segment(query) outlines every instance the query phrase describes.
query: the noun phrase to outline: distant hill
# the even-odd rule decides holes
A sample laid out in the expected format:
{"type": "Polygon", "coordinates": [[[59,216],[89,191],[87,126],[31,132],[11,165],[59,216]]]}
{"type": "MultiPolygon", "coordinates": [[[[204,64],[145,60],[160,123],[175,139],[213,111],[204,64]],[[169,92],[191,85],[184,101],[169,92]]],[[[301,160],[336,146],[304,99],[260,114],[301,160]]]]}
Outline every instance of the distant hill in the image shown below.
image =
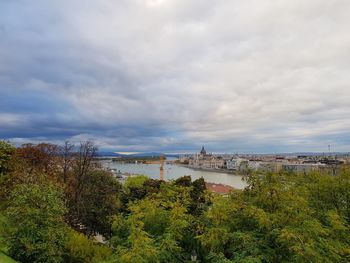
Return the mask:
{"type": "Polygon", "coordinates": [[[98,151],[98,156],[103,157],[113,157],[124,156],[128,156],[126,155],[120,154],[113,152],[100,151],[99,153],[98,151]]]}
{"type": "Polygon", "coordinates": [[[160,157],[158,156],[163,155],[167,157],[179,157],[179,155],[173,154],[167,154],[155,152],[148,152],[150,153],[145,153],[133,154],[129,156],[138,157],[160,157]]]}

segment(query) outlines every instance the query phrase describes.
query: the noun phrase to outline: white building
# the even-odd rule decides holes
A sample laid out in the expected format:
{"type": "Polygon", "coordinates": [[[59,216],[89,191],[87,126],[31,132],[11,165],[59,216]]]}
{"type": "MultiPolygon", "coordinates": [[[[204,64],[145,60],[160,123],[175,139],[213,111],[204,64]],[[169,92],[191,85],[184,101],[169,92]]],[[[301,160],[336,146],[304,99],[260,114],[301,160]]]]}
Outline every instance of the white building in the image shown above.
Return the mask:
{"type": "Polygon", "coordinates": [[[244,159],[238,158],[233,158],[230,160],[226,160],[226,168],[229,170],[239,170],[241,164],[243,160],[244,159]]]}

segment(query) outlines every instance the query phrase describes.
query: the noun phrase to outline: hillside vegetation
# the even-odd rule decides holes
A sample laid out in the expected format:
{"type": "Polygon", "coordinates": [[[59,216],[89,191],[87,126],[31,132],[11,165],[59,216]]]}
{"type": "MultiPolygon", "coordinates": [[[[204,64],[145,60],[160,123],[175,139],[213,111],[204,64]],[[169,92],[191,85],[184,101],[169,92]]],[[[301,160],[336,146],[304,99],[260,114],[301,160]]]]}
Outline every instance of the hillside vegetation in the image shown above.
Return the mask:
{"type": "Polygon", "coordinates": [[[193,181],[187,176],[168,182],[140,177],[130,177],[123,186],[111,174],[100,167],[95,158],[97,149],[91,142],[83,142],[77,146],[66,143],[62,146],[50,144],[27,144],[17,148],[4,141],[0,143],[0,262],[78,262],[114,262],[118,263],[167,262],[191,262],[191,257],[199,262],[225,263],[234,262],[350,262],[350,170],[345,168],[335,176],[316,172],[305,175],[285,173],[271,174],[252,174],[247,177],[248,186],[243,190],[236,190],[225,196],[217,195],[207,192],[203,178],[193,181]],[[96,242],[95,235],[103,235],[103,242],[96,242]]]}

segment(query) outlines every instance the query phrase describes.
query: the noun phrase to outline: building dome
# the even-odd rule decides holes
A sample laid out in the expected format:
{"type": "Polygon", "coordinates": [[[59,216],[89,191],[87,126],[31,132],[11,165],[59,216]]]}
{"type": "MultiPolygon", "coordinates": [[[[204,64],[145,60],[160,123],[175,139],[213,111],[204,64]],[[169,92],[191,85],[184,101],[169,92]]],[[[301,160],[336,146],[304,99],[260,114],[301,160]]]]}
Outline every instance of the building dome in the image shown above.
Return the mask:
{"type": "Polygon", "coordinates": [[[201,155],[206,155],[207,154],[205,148],[204,150],[204,146],[202,146],[202,148],[200,152],[201,155]]]}

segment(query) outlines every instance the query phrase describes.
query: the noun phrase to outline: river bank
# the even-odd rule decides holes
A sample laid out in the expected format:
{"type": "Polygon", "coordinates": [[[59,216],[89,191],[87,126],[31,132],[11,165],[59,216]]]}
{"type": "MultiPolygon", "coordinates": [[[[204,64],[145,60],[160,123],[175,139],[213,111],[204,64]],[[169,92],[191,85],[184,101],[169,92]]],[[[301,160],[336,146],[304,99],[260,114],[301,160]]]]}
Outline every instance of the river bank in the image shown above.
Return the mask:
{"type": "MultiPolygon", "coordinates": [[[[243,176],[222,172],[224,171],[208,171],[190,168],[186,166],[182,166],[177,164],[170,164],[166,163],[164,166],[164,174],[165,180],[175,180],[180,177],[187,175],[191,176],[192,180],[198,179],[202,177],[204,178],[206,182],[220,184],[228,185],[233,187],[236,189],[244,189],[247,184],[246,183],[243,176]]],[[[159,179],[160,177],[159,164],[125,163],[117,162],[113,162],[109,160],[102,160],[102,166],[106,168],[113,169],[118,172],[122,174],[137,175],[145,175],[153,179],[159,179]]]]}
{"type": "Polygon", "coordinates": [[[210,168],[195,166],[183,164],[175,164],[181,166],[194,170],[200,171],[204,171],[220,173],[230,174],[235,175],[239,175],[235,173],[237,172],[236,171],[225,169],[210,168]]]}

